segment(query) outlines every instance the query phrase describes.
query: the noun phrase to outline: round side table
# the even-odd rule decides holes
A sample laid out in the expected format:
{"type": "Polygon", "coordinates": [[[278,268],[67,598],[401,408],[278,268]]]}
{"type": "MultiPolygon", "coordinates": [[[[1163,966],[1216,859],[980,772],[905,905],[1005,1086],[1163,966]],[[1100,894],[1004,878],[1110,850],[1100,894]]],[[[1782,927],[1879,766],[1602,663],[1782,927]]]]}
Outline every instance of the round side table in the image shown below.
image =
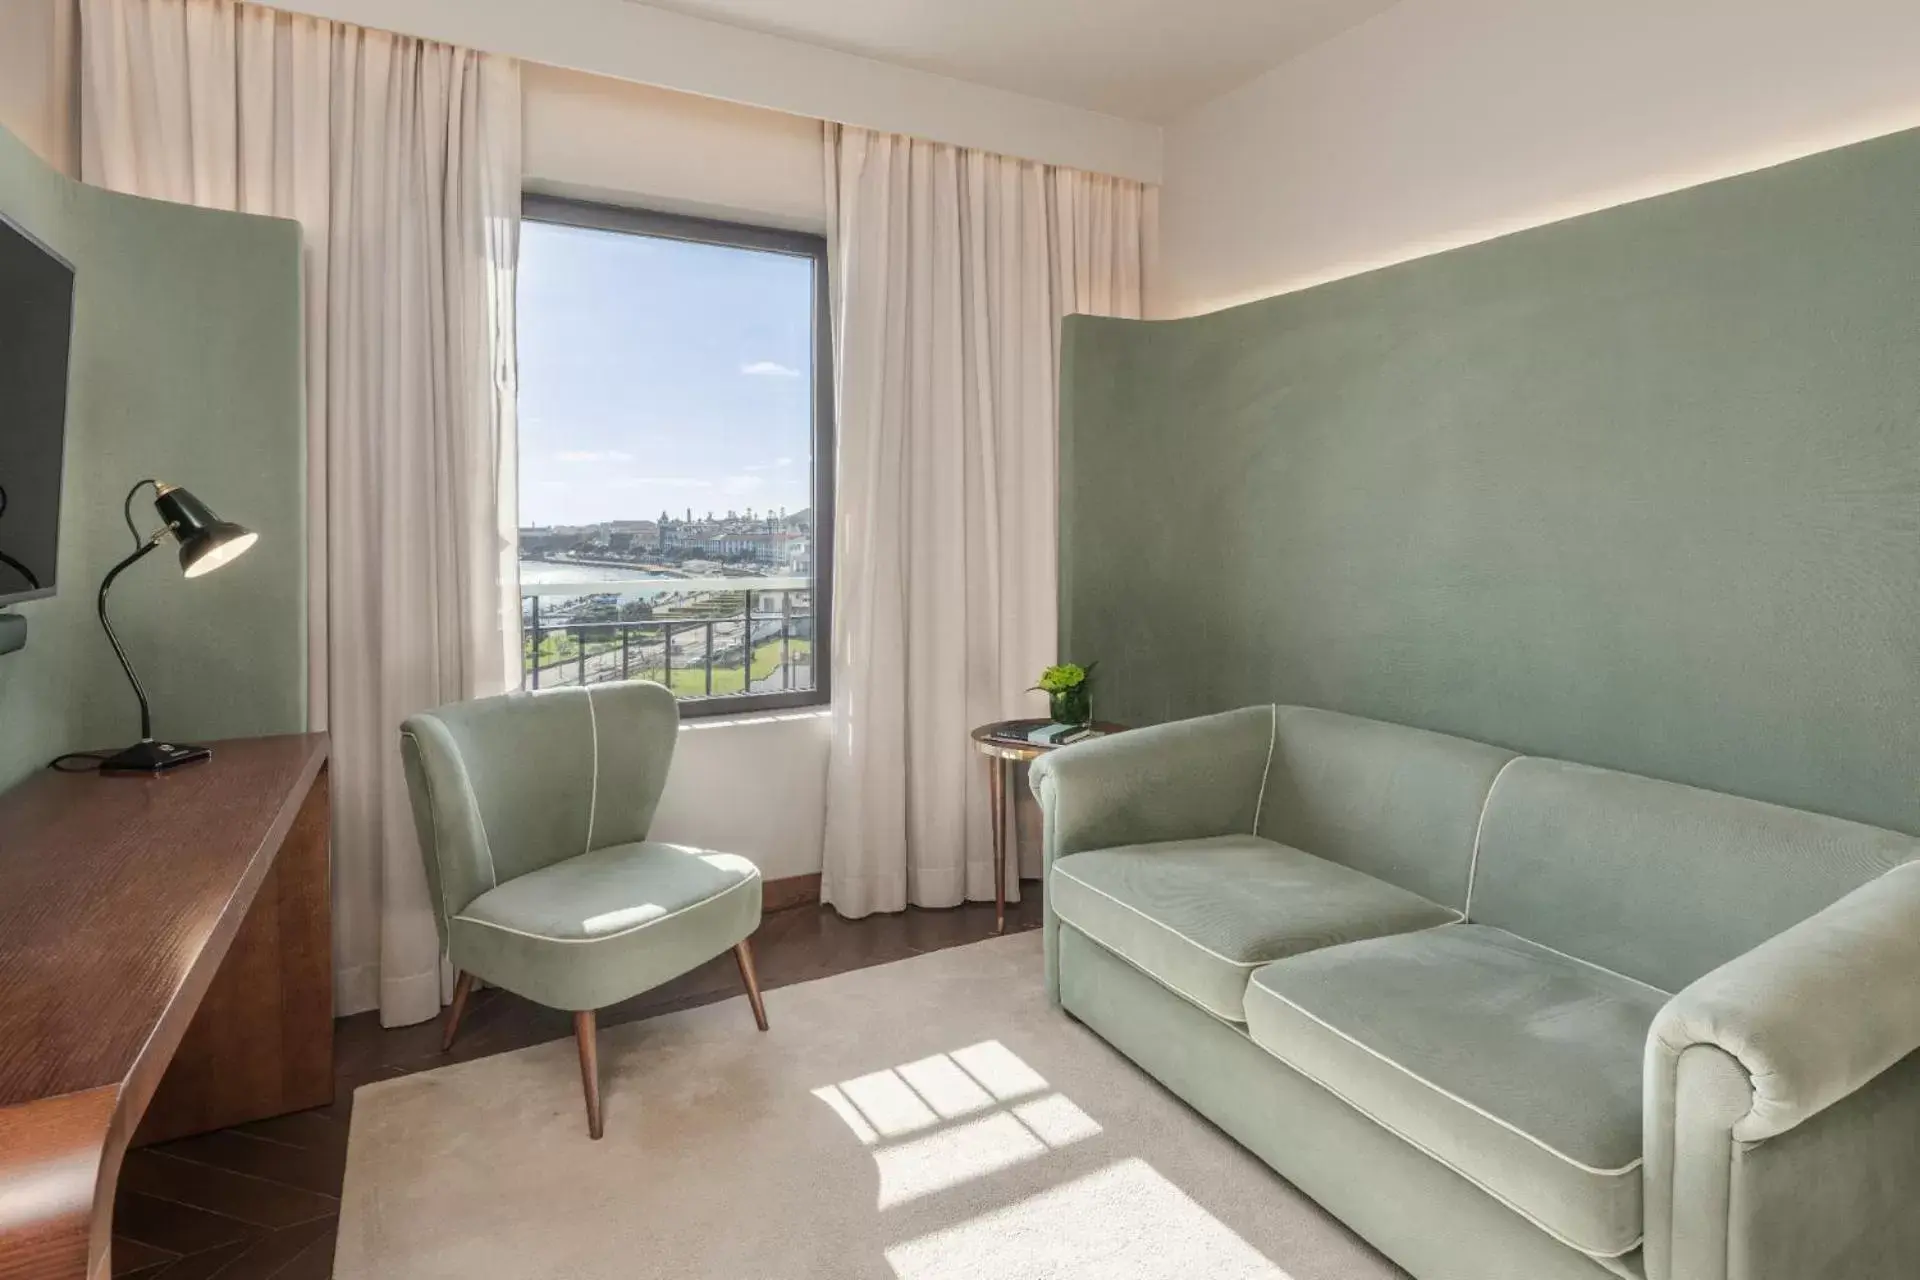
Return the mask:
{"type": "MultiPolygon", "coordinates": [[[[995,874],[996,934],[1005,933],[1005,896],[1008,852],[1008,841],[1006,833],[1008,780],[1014,765],[1031,761],[1060,747],[1026,741],[1028,731],[1052,723],[1047,718],[996,721],[973,729],[970,736],[976,750],[986,758],[989,770],[989,795],[995,874]]],[[[1105,735],[1123,731],[1125,726],[1109,722],[1095,722],[1093,727],[1105,735]]],[[[1016,827],[1013,843],[1016,860],[1018,852],[1018,832],[1016,827]]]]}

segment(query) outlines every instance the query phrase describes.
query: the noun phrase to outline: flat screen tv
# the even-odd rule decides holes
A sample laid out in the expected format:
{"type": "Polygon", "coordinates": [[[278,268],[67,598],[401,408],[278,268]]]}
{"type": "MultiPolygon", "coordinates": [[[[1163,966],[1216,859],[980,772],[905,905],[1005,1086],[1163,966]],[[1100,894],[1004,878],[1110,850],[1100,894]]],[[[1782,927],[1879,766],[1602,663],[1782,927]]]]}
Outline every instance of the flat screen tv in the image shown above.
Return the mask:
{"type": "Polygon", "coordinates": [[[70,264],[0,215],[0,606],[53,594],[55,589],[73,300],[74,271],[70,264]]]}

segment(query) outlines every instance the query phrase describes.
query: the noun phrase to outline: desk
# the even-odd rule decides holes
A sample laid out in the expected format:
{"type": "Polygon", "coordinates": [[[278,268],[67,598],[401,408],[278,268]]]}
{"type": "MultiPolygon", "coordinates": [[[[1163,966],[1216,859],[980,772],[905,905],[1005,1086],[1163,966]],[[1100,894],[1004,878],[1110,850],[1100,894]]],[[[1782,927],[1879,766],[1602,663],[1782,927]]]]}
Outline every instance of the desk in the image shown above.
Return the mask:
{"type": "MultiPolygon", "coordinates": [[[[995,872],[996,914],[995,934],[1004,933],[1005,892],[1007,872],[1008,842],[1006,837],[1008,776],[1017,764],[1031,761],[1058,747],[1023,740],[1027,731],[1052,723],[1042,718],[1002,721],[983,725],[973,729],[970,736],[975,749],[987,758],[990,772],[989,798],[995,872]]],[[[1092,726],[1104,736],[1123,731],[1125,726],[1110,722],[1097,722],[1092,726]]],[[[1015,856],[1017,874],[1017,827],[1016,823],[1015,856]]]]}
{"type": "Polygon", "coordinates": [[[0,1280],[103,1280],[108,1275],[114,1189],[126,1147],[329,1103],[333,1090],[326,738],[321,734],[215,742],[213,760],[154,778],[41,773],[0,798],[0,1280]]]}

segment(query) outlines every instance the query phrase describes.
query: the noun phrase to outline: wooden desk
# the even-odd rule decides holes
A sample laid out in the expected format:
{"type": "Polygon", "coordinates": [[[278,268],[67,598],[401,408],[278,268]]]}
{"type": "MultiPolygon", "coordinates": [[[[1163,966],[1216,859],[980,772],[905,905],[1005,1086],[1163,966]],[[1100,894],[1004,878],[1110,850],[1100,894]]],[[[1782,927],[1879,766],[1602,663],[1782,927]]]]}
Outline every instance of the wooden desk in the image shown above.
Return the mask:
{"type": "Polygon", "coordinates": [[[108,1274],[114,1191],[124,1150],[133,1141],[154,1141],[325,1104],[333,1097],[326,740],[322,734],[216,742],[212,761],[152,779],[44,772],[0,798],[0,1279],[99,1280],[108,1274]]]}

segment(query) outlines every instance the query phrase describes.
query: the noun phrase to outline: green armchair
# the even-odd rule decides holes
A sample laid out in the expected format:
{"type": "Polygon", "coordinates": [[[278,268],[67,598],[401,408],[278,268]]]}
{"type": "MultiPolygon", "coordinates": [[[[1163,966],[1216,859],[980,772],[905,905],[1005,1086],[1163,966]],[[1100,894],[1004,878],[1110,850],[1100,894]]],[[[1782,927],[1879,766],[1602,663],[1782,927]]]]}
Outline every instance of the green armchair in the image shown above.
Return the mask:
{"type": "Polygon", "coordinates": [[[573,1012],[591,1138],[602,1137],[595,1010],[647,991],[732,948],[760,1031],[768,1028],[748,940],[761,919],[761,876],[747,858],[647,840],[677,740],[678,709],[673,695],[661,685],[638,681],[506,695],[453,704],[408,718],[401,729],[403,762],[441,944],[459,974],[442,1041],[450,1049],[475,977],[545,1005],[573,1012]]]}

